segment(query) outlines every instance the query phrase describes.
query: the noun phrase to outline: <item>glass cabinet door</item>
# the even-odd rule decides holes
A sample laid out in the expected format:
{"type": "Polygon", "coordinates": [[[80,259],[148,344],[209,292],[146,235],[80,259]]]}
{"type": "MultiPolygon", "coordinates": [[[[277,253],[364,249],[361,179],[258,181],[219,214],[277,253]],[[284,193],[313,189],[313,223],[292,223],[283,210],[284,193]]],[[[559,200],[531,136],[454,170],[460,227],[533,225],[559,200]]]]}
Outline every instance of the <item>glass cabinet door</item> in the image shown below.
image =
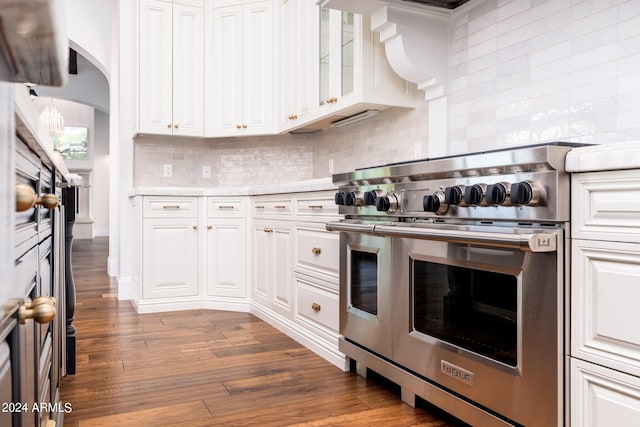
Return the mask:
{"type": "Polygon", "coordinates": [[[344,12],[320,8],[319,64],[319,105],[337,102],[338,97],[352,93],[354,89],[354,51],[355,37],[354,14],[349,12],[344,12]]]}

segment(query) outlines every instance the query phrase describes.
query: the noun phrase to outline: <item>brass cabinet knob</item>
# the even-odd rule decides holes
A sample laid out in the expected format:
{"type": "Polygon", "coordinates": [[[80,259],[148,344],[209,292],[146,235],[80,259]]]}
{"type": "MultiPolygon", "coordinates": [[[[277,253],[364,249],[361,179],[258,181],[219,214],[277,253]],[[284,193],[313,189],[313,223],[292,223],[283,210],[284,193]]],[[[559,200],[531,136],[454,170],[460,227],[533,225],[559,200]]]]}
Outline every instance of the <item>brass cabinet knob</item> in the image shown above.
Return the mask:
{"type": "Polygon", "coordinates": [[[321,253],[321,248],[317,247],[313,247],[312,249],[312,253],[316,255],[320,255],[321,253]]]}
{"type": "Polygon", "coordinates": [[[179,124],[175,124],[174,127],[174,128],[178,129],[176,128],[179,128],[179,124]]]}
{"type": "Polygon", "coordinates": [[[196,229],[197,231],[198,227],[197,225],[193,225],[192,227],[195,231],[196,229]]]}
{"type": "Polygon", "coordinates": [[[172,126],[172,124],[170,123],[166,125],[168,126],[166,127],[171,128],[172,126]]]}
{"type": "Polygon", "coordinates": [[[317,303],[312,303],[312,304],[311,308],[315,311],[317,312],[321,311],[321,305],[317,303]]]}
{"type": "Polygon", "coordinates": [[[36,205],[40,205],[48,209],[53,209],[59,205],[59,198],[54,194],[46,194],[38,198],[32,187],[23,183],[16,183],[16,212],[22,212],[32,208],[36,205]]]}
{"type": "Polygon", "coordinates": [[[207,229],[210,230],[214,227],[211,225],[207,225],[207,229]]]}
{"type": "Polygon", "coordinates": [[[21,324],[25,324],[27,320],[32,319],[39,323],[44,324],[51,322],[54,318],[56,314],[55,299],[47,296],[40,296],[31,301],[23,303],[19,308],[18,313],[18,317],[21,324]]]}
{"type": "Polygon", "coordinates": [[[237,124],[236,127],[237,129],[241,129],[242,127],[242,125],[241,124],[237,124]]]}
{"type": "Polygon", "coordinates": [[[267,233],[272,233],[273,231],[273,229],[271,228],[264,228],[264,230],[263,231],[267,233]]]}

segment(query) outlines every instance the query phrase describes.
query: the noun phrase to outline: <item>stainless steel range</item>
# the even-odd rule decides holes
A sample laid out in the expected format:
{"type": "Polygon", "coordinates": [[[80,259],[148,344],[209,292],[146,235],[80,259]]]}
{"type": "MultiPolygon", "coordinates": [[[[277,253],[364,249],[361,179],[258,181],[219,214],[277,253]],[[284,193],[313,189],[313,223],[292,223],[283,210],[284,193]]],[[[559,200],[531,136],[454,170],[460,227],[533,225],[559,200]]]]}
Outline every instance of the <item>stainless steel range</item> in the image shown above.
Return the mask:
{"type": "Polygon", "coordinates": [[[340,349],[356,363],[361,375],[369,368],[401,385],[403,401],[414,405],[416,394],[472,425],[485,426],[498,425],[563,426],[565,277],[568,273],[567,235],[569,217],[569,176],[564,171],[564,159],[572,144],[556,143],[543,145],[375,167],[334,175],[333,182],[340,187],[335,199],[345,220],[328,223],[326,229],[341,232],[340,349]]]}

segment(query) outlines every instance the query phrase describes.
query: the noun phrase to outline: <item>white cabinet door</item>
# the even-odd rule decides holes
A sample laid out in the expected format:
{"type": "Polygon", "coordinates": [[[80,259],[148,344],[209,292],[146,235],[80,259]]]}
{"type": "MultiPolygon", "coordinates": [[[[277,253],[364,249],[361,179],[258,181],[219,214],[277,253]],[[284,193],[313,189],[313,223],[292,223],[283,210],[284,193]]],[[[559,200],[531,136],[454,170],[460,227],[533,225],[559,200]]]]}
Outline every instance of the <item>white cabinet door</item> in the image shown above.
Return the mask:
{"type": "Polygon", "coordinates": [[[143,0],[140,7],[139,74],[139,131],[143,133],[171,135],[204,136],[204,8],[184,4],[158,0],[143,0]]]}
{"type": "Polygon", "coordinates": [[[253,281],[253,298],[257,301],[290,318],[293,314],[293,272],[292,247],[292,230],[291,225],[288,221],[256,220],[254,224],[253,281]]]}
{"type": "Polygon", "coordinates": [[[189,6],[175,3],[173,7],[173,134],[185,136],[200,136],[204,135],[204,11],[202,7],[189,6]]]}
{"type": "Polygon", "coordinates": [[[213,296],[246,297],[246,254],[247,250],[246,243],[246,225],[244,219],[217,219],[209,218],[207,233],[207,260],[208,294],[213,296]]]}
{"type": "Polygon", "coordinates": [[[571,427],[624,427],[640,425],[640,378],[624,374],[620,372],[576,359],[571,359],[571,427]]]}
{"type": "Polygon", "coordinates": [[[213,83],[213,89],[210,93],[212,108],[211,119],[212,127],[207,129],[207,136],[229,136],[267,134],[273,131],[274,88],[273,63],[274,54],[273,49],[273,2],[269,0],[244,4],[240,3],[224,7],[217,7],[212,10],[212,39],[211,63],[213,83]]]}
{"type": "Polygon", "coordinates": [[[198,279],[197,271],[198,265],[198,232],[195,218],[145,218],[143,222],[143,299],[191,296],[198,295],[198,279]]]}
{"type": "Polygon", "coordinates": [[[280,68],[280,110],[279,125],[283,128],[288,128],[294,123],[305,120],[305,118],[318,104],[317,88],[319,87],[318,78],[318,69],[319,9],[312,0],[288,1],[281,5],[280,14],[279,58],[280,68]]]}
{"type": "Polygon", "coordinates": [[[140,18],[139,65],[139,129],[141,133],[160,134],[172,135],[173,131],[172,102],[172,19],[172,3],[156,0],[144,0],[141,4],[140,18]]]}

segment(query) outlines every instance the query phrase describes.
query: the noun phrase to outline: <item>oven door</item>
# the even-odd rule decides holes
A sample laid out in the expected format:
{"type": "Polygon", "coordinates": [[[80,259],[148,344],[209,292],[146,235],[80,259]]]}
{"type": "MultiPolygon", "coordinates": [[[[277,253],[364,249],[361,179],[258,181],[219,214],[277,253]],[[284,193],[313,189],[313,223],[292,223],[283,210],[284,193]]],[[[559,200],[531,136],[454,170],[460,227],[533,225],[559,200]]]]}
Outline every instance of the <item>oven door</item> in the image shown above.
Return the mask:
{"type": "Polygon", "coordinates": [[[558,425],[561,415],[562,320],[563,264],[556,244],[562,242],[562,230],[544,231],[478,227],[436,228],[405,226],[380,230],[384,234],[400,236],[392,238],[393,268],[395,278],[393,317],[393,361],[429,380],[520,424],[545,426],[558,425]]]}
{"type": "Polygon", "coordinates": [[[391,238],[373,236],[373,225],[341,223],[340,228],[340,332],[346,339],[387,358],[391,357],[391,252],[391,238]]]}

